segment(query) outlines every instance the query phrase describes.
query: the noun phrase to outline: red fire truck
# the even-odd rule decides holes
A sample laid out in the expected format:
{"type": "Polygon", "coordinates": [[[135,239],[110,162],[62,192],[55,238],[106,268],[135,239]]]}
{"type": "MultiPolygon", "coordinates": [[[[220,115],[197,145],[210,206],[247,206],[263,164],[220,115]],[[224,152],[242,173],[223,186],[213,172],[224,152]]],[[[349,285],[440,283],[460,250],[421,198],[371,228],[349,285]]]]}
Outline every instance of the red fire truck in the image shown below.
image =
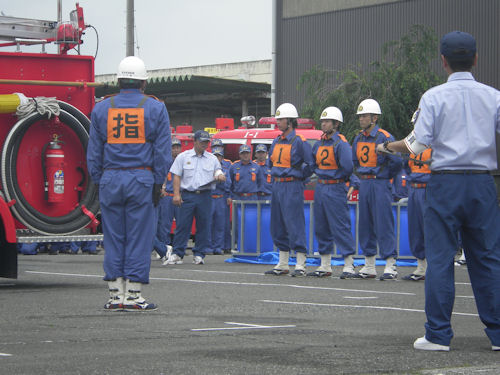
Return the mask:
{"type": "Polygon", "coordinates": [[[20,52],[21,46],[39,44],[42,53],[0,52],[0,144],[2,148],[1,161],[0,221],[0,277],[17,278],[17,243],[102,240],[102,234],[97,233],[98,222],[96,218],[99,208],[96,188],[89,180],[86,165],[86,149],[89,137],[90,113],[94,104],[94,57],[75,55],[67,52],[79,48],[83,31],[85,27],[82,8],[77,3],[70,15],[71,22],[37,20],[0,16],[0,39],[5,41],[0,47],[16,46],[20,52]],[[44,53],[46,43],[56,43],[59,51],[55,54],[44,53]]]}

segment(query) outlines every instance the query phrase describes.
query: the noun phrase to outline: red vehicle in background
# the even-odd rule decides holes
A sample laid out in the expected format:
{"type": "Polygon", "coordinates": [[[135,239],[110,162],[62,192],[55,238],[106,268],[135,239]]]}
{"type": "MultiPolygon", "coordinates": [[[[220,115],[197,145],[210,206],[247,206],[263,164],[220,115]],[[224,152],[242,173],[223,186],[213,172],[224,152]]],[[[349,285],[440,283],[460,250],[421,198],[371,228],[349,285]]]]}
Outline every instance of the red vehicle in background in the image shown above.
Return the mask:
{"type": "Polygon", "coordinates": [[[90,115],[94,102],[94,60],[93,56],[69,55],[69,51],[79,48],[83,31],[86,27],[83,17],[83,9],[76,3],[76,9],[70,13],[71,22],[39,20],[0,16],[0,40],[6,40],[0,47],[17,46],[18,51],[24,45],[40,45],[41,53],[0,52],[0,144],[2,148],[1,161],[0,224],[0,277],[17,278],[17,243],[102,240],[102,234],[96,233],[99,205],[96,186],[89,180],[86,163],[86,149],[89,137],[90,115]],[[57,44],[58,53],[46,54],[45,45],[52,42],[57,44]]]}

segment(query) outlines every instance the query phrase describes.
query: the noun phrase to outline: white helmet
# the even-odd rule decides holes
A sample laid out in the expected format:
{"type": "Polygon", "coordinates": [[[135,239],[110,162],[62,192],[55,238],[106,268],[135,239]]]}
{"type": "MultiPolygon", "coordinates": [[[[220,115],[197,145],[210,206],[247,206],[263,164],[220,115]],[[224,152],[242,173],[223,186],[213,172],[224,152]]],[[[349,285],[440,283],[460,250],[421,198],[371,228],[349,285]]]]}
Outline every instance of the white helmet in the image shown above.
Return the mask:
{"type": "Polygon", "coordinates": [[[299,116],[297,110],[293,104],[288,103],[284,103],[279,106],[276,111],[275,117],[276,119],[289,118],[298,118],[299,116]]]}
{"type": "Polygon", "coordinates": [[[140,80],[147,80],[148,78],[145,65],[143,61],[139,58],[135,56],[128,56],[121,61],[118,67],[118,71],[117,76],[118,79],[122,78],[126,78],[140,80]]]}
{"type": "Polygon", "coordinates": [[[356,115],[365,114],[375,114],[379,115],[381,114],[381,110],[379,105],[378,102],[373,99],[365,99],[359,104],[356,115]]]}
{"type": "Polygon", "coordinates": [[[332,106],[333,107],[328,107],[324,109],[321,115],[320,120],[336,120],[342,122],[343,122],[343,116],[341,111],[339,108],[332,106]]]}

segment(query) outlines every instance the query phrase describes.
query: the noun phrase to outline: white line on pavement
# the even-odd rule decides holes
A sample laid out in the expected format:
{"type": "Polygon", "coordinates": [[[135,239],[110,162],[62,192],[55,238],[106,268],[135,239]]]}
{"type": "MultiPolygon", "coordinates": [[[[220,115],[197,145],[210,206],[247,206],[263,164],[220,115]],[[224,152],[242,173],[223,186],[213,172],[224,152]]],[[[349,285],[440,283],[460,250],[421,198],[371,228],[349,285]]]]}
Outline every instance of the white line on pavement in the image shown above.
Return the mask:
{"type": "Polygon", "coordinates": [[[274,326],[259,325],[242,323],[232,322],[223,322],[226,324],[233,325],[237,325],[237,327],[225,327],[211,328],[207,328],[191,329],[191,331],[206,331],[229,330],[234,330],[255,329],[265,329],[288,328],[292,328],[297,326],[295,325],[272,325],[274,326]]]}
{"type": "Polygon", "coordinates": [[[0,357],[8,357],[12,356],[12,354],[6,353],[0,353],[0,357]]]}
{"type": "MultiPolygon", "coordinates": [[[[388,306],[374,306],[352,305],[331,304],[319,303],[298,302],[292,301],[285,301],[263,300],[258,300],[261,302],[268,303],[283,304],[304,305],[315,306],[332,307],[353,308],[387,310],[407,311],[412,312],[425,312],[424,310],[418,309],[414,309],[400,308],[388,306]]],[[[478,314],[464,313],[457,312],[453,312],[454,315],[467,316],[473,316],[477,318],[478,314]]]]}
{"type": "Polygon", "coordinates": [[[374,296],[343,296],[344,299],[378,299],[378,297],[374,296]]]}
{"type": "MultiPolygon", "coordinates": [[[[169,281],[188,282],[194,283],[219,284],[249,286],[269,286],[286,287],[302,289],[323,290],[328,290],[354,292],[380,294],[402,295],[413,296],[415,295],[415,293],[367,290],[350,289],[344,288],[324,287],[300,285],[289,284],[267,283],[238,282],[226,281],[195,280],[191,279],[165,278],[155,277],[150,277],[151,280],[169,281]]],[[[92,277],[97,277],[102,278],[102,275],[94,275],[76,274],[40,271],[24,271],[28,273],[48,275],[67,276],[92,277]]]]}

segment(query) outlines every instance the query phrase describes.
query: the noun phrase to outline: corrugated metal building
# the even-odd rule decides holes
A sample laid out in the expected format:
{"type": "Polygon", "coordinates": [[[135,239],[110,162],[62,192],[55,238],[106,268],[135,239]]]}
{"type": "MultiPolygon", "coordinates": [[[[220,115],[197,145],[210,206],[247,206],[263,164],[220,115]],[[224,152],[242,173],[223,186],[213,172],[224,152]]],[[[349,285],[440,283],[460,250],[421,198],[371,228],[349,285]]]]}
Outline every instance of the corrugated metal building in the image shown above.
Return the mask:
{"type": "MultiPolygon", "coordinates": [[[[342,70],[350,65],[359,64],[366,67],[371,62],[381,58],[381,47],[386,42],[399,39],[408,32],[411,25],[418,24],[430,26],[434,29],[439,37],[447,32],[454,30],[467,31],[476,37],[478,45],[479,61],[473,72],[477,80],[495,87],[500,88],[500,50],[499,46],[500,26],[500,0],[316,0],[312,1],[298,0],[277,0],[276,89],[276,105],[285,102],[292,102],[300,108],[304,100],[304,93],[297,90],[297,84],[302,74],[315,65],[321,65],[332,70],[342,70]]],[[[440,71],[440,65],[436,61],[436,69],[440,71]]]]}

